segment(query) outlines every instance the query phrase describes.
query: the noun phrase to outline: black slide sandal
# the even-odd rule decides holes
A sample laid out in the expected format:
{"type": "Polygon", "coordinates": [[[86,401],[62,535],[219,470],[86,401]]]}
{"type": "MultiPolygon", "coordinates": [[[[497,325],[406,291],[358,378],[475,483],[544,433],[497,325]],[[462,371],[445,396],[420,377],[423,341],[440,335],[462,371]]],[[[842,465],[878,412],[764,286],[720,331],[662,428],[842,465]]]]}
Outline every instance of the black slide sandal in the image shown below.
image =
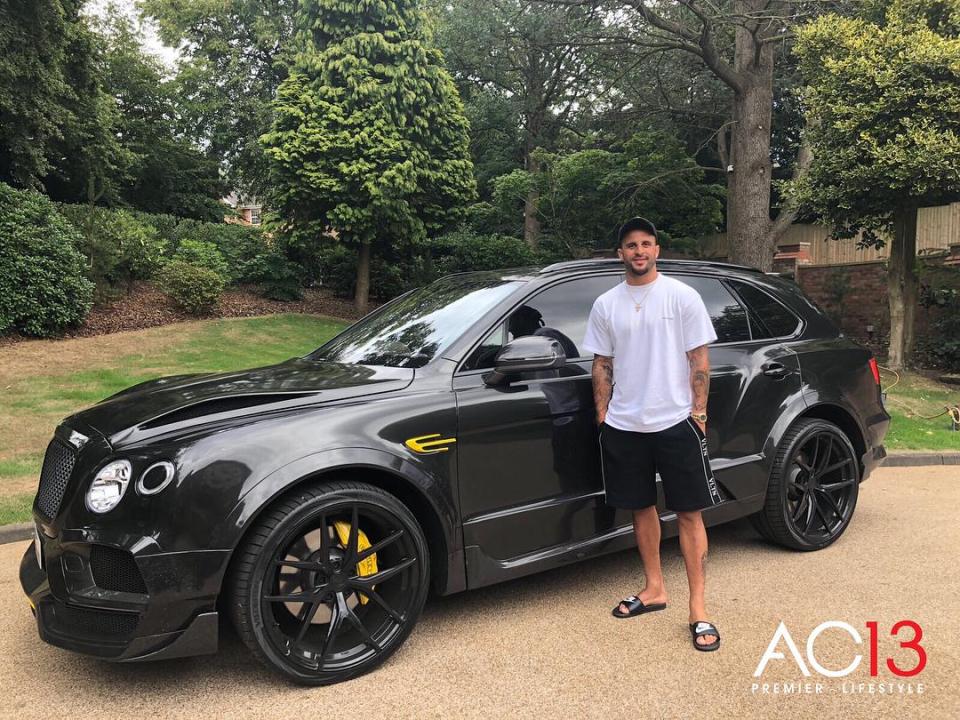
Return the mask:
{"type": "Polygon", "coordinates": [[[704,621],[699,621],[688,626],[690,630],[694,647],[699,651],[708,652],[717,650],[720,645],[720,635],[715,626],[711,623],[704,621]],[[697,638],[706,635],[714,635],[717,639],[711,643],[705,644],[698,644],[697,638]]]}
{"type": "Polygon", "coordinates": [[[637,596],[631,596],[624,599],[613,608],[612,615],[617,618],[622,619],[633,617],[647,613],[666,609],[666,603],[653,603],[649,605],[645,605],[637,596]],[[621,604],[625,605],[629,610],[625,613],[620,612],[619,608],[621,604]]]}

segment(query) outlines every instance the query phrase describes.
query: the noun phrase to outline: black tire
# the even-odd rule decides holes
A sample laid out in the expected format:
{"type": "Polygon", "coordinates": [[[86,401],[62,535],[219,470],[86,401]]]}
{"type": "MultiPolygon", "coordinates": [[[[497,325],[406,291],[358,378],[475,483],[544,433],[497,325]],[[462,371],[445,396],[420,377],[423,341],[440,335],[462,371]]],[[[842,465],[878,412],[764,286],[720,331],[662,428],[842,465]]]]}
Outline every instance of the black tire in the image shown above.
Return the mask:
{"type": "Polygon", "coordinates": [[[832,423],[821,419],[799,419],[788,431],[779,445],[770,476],[764,508],[751,517],[752,524],[766,539],[795,550],[812,551],[824,548],[836,541],[848,527],[857,503],[860,475],[859,461],[854,446],[841,429],[832,423]]]}
{"type": "Polygon", "coordinates": [[[429,587],[429,556],[423,533],[414,516],[397,498],[378,488],[358,482],[332,482],[299,488],[280,499],[264,512],[238,549],[229,575],[230,615],[241,639],[264,664],[301,685],[323,685],[339,682],[369,672],[387,659],[404,641],[414,627],[424,605],[429,587]],[[366,556],[356,526],[367,535],[377,560],[376,575],[361,575],[359,563],[366,556]],[[343,543],[333,525],[337,521],[348,523],[348,539],[343,543]]]}

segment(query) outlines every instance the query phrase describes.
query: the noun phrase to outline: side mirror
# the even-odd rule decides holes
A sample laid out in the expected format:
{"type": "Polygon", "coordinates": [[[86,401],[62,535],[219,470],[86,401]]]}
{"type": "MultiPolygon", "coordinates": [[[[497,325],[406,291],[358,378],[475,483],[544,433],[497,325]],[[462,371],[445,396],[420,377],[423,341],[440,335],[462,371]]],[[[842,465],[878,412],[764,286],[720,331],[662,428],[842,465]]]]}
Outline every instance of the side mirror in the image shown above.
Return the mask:
{"type": "Polygon", "coordinates": [[[526,372],[550,370],[562,367],[566,362],[566,356],[561,344],[553,338],[533,335],[518,338],[505,345],[497,354],[495,360],[495,369],[482,378],[487,385],[499,385],[510,375],[526,372]]]}

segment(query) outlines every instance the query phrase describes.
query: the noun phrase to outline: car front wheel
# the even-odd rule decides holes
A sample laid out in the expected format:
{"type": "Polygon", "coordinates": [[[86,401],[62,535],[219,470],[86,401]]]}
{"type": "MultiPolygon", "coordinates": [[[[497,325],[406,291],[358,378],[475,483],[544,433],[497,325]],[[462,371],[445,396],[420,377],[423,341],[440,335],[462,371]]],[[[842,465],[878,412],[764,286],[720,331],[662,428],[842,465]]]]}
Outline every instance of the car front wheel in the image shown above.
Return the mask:
{"type": "Polygon", "coordinates": [[[859,465],[854,447],[842,430],[831,422],[809,418],[799,420],[788,431],[779,446],[772,470],[764,509],[752,517],[755,526],[766,538],[793,549],[807,551],[822,549],[837,540],[848,526],[857,503],[859,484],[859,465]]]}
{"type": "Polygon", "coordinates": [[[429,557],[423,533],[413,514],[397,499],[379,488],[357,482],[334,482],[299,488],[273,504],[247,536],[236,557],[230,576],[231,615],[239,634],[251,651],[270,667],[300,684],[318,685],[339,682],[370,671],[389,657],[409,635],[425,603],[429,581],[429,557]]]}

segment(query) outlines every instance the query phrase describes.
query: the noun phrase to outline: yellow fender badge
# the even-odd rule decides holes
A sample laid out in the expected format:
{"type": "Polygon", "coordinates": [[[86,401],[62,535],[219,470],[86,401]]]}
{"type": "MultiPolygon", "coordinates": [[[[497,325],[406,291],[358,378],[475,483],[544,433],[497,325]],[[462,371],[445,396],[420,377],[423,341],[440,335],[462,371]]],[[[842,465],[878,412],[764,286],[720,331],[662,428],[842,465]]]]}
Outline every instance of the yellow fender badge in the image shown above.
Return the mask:
{"type": "MultiPolygon", "coordinates": [[[[369,557],[361,561],[357,565],[357,571],[360,576],[366,576],[375,574],[378,570],[376,552],[369,557]]],[[[333,525],[340,543],[346,548],[350,540],[350,534],[351,524],[345,521],[335,521],[333,525]]],[[[358,528],[357,549],[359,553],[367,549],[372,545],[364,531],[358,528]]],[[[367,596],[359,592],[358,594],[361,604],[365,604],[370,601],[367,596]]]]}
{"type": "Polygon", "coordinates": [[[405,446],[412,451],[418,454],[432,454],[449,451],[447,446],[457,442],[456,438],[444,438],[439,434],[432,434],[411,438],[405,441],[405,446]]]}

